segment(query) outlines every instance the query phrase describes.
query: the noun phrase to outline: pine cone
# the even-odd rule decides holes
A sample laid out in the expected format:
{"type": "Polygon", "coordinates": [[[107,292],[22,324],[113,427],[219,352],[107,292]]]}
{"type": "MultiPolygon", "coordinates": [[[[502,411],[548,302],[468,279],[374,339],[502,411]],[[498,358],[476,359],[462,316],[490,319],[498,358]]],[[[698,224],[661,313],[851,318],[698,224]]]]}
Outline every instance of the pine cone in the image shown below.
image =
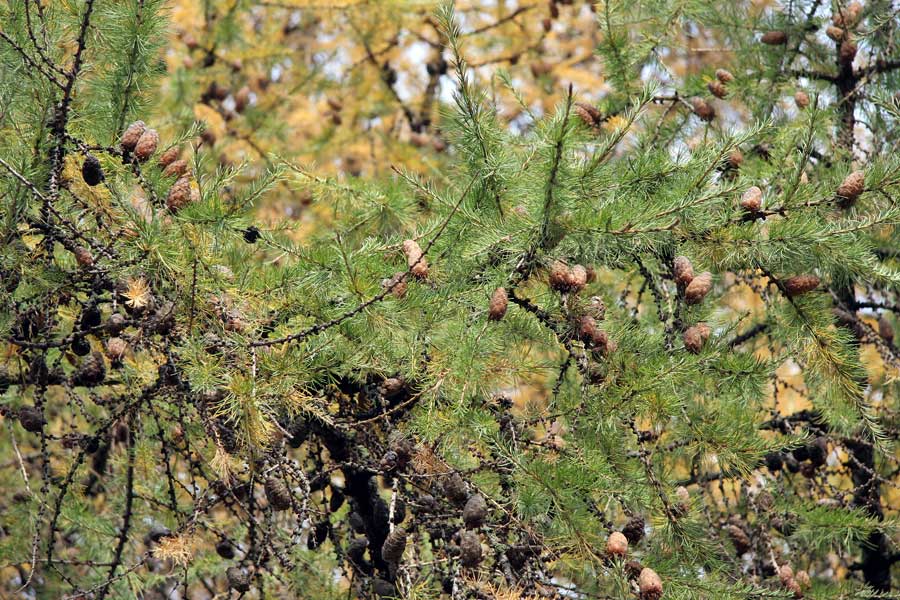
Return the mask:
{"type": "Polygon", "coordinates": [[[693,111],[702,121],[709,122],[715,118],[715,109],[707,102],[703,98],[697,97],[693,97],[690,101],[693,111]]]}
{"type": "Polygon", "coordinates": [[[864,190],[865,184],[865,174],[861,171],[854,171],[845,178],[837,190],[837,195],[842,199],[842,203],[846,205],[850,205],[861,195],[864,190]]]}
{"type": "Polygon", "coordinates": [[[18,419],[23,428],[27,431],[33,433],[37,433],[41,431],[46,422],[40,410],[34,407],[24,407],[19,409],[18,414],[18,419]]]}
{"type": "Polygon", "coordinates": [[[744,156],[739,148],[735,148],[729,155],[727,160],[727,164],[728,168],[735,170],[740,168],[744,161],[744,156]]]}
{"type": "Polygon", "coordinates": [[[460,533],[460,540],[459,544],[460,552],[460,561],[463,567],[474,568],[482,561],[482,550],[479,535],[473,531],[464,531],[460,533]]]}
{"type": "Polygon", "coordinates": [[[291,494],[284,482],[280,479],[275,477],[268,477],[264,484],[264,489],[269,503],[272,508],[277,511],[287,510],[291,508],[291,494]]]}
{"type": "Polygon", "coordinates": [[[136,144],[133,151],[136,159],[141,162],[145,162],[156,152],[159,141],[159,136],[156,130],[148,127],[141,135],[136,144]]]}
{"type": "Polygon", "coordinates": [[[105,363],[102,355],[98,352],[94,351],[87,357],[83,361],[73,376],[73,385],[89,386],[97,384],[104,380],[106,372],[105,363]]]}
{"type": "Polygon", "coordinates": [[[726,530],[737,552],[738,556],[740,556],[747,552],[751,547],[751,541],[745,531],[737,525],[734,524],[727,526],[726,530]]]}
{"type": "Polygon", "coordinates": [[[608,537],[606,545],[606,555],[612,557],[617,557],[626,556],[628,549],[628,540],[624,534],[616,531],[614,531],[608,537]]]}
{"type": "Polygon", "coordinates": [[[745,210],[751,213],[759,212],[762,206],[762,190],[757,186],[752,186],[746,190],[742,196],[740,206],[745,210]]]}
{"type": "Polygon", "coordinates": [[[179,158],[180,150],[177,146],[172,146],[163,153],[158,160],[160,167],[165,168],[175,161],[179,158]]]}
{"type": "Polygon", "coordinates": [[[408,285],[405,278],[406,272],[397,272],[392,277],[382,280],[382,285],[383,289],[390,289],[393,296],[399,299],[403,298],[408,290],[408,285]]]}
{"type": "Polygon", "coordinates": [[[226,575],[228,582],[230,588],[240,593],[246,593],[250,588],[250,580],[248,576],[240,567],[233,566],[226,569],[226,575]]]}
{"type": "Polygon", "coordinates": [[[408,266],[414,276],[424,280],[428,275],[429,269],[427,259],[425,259],[422,250],[418,243],[413,240],[407,240],[403,242],[403,251],[406,256],[408,266]]]}
{"type": "Polygon", "coordinates": [[[885,315],[881,315],[878,320],[878,326],[880,335],[889,345],[893,343],[894,337],[894,327],[885,315]]]}
{"type": "Polygon", "coordinates": [[[721,83],[726,84],[733,81],[734,77],[731,72],[725,69],[719,69],[715,70],[715,76],[721,83]]]}
{"type": "Polygon", "coordinates": [[[77,264],[83,268],[90,268],[94,263],[93,257],[90,251],[84,247],[80,246],[75,248],[74,254],[77,264]]]}
{"type": "Polygon", "coordinates": [[[172,161],[166,165],[162,173],[164,177],[180,177],[189,171],[189,166],[187,162],[182,159],[172,161]]]}
{"type": "Polygon", "coordinates": [[[707,87],[710,93],[714,96],[718,98],[724,98],[727,94],[727,90],[725,85],[721,81],[717,80],[713,80],[708,83],[707,87]]]}
{"type": "Polygon", "coordinates": [[[795,92],[794,98],[796,106],[800,109],[804,109],[808,107],[810,102],[809,96],[802,90],[797,90],[799,91],[795,92]]]}
{"type": "Polygon", "coordinates": [[[106,353],[112,362],[119,362],[124,356],[127,349],[127,343],[121,337],[111,337],[106,342],[106,353]]]}
{"type": "Polygon", "coordinates": [[[499,286],[493,293],[490,300],[488,318],[493,321],[499,321],[505,316],[508,306],[508,295],[505,288],[499,286]]]}
{"type": "Polygon", "coordinates": [[[130,152],[134,150],[138,141],[146,129],[146,125],[143,121],[139,120],[130,124],[123,133],[120,139],[120,145],[125,151],[130,152]]]}
{"type": "Polygon", "coordinates": [[[233,559],[235,556],[235,552],[234,547],[228,540],[224,540],[217,543],[216,547],[216,551],[219,556],[225,559],[233,559]]]}
{"type": "Polygon", "coordinates": [[[694,277],[685,290],[685,299],[687,304],[691,305],[700,303],[710,291],[712,287],[712,276],[710,272],[704,272],[694,277]]]}
{"type": "Polygon", "coordinates": [[[639,516],[633,516],[622,529],[622,533],[630,544],[636,544],[644,537],[645,523],[644,519],[639,516]]]}
{"type": "Polygon", "coordinates": [[[562,292],[568,291],[569,273],[568,267],[560,261],[555,261],[550,267],[549,282],[552,289],[562,292]]]}
{"type": "Polygon", "coordinates": [[[372,592],[379,598],[397,598],[398,596],[395,585],[381,578],[372,578],[372,592]]]}
{"type": "Polygon", "coordinates": [[[681,286],[688,286],[694,278],[694,273],[691,261],[686,256],[677,256],[673,262],[673,267],[674,279],[676,283],[681,286]]]}
{"type": "Polygon", "coordinates": [[[770,452],[765,455],[765,461],[767,469],[771,472],[775,473],[781,470],[783,465],[783,458],[780,452],[770,452]]]}
{"type": "Polygon", "coordinates": [[[859,2],[854,0],[846,7],[834,13],[832,19],[834,25],[839,27],[854,28],[859,22],[863,8],[859,2]]]}
{"type": "Polygon", "coordinates": [[[97,185],[104,180],[105,177],[99,160],[95,156],[88,154],[85,159],[82,166],[82,177],[86,184],[93,187],[97,185]]]}
{"type": "Polygon", "coordinates": [[[107,331],[113,334],[116,334],[124,330],[127,326],[125,317],[119,313],[112,313],[108,319],[105,326],[107,331]]]}
{"type": "Polygon", "coordinates": [[[575,114],[587,125],[592,128],[595,128],[599,126],[602,120],[602,116],[599,110],[589,104],[577,102],[574,109],[575,114]]]}
{"type": "Polygon", "coordinates": [[[761,36],[760,40],[763,44],[772,45],[783,45],[787,43],[788,39],[786,32],[782,31],[769,31],[761,36]]]}
{"type": "Polygon", "coordinates": [[[686,329],[683,335],[683,340],[685,349],[694,354],[698,354],[709,337],[711,332],[709,327],[704,322],[686,329]]]}
{"type": "Polygon", "coordinates": [[[841,42],[844,38],[846,34],[846,31],[840,27],[834,26],[833,25],[826,28],[826,35],[831,39],[836,42],[841,42]]]}
{"type": "Polygon", "coordinates": [[[644,568],[640,573],[638,580],[640,595],[640,600],[658,600],[663,594],[663,588],[661,579],[656,572],[649,568],[644,568]]]}
{"type": "Polygon", "coordinates": [[[192,201],[192,196],[190,180],[187,176],[181,176],[171,187],[168,193],[166,203],[167,207],[171,212],[176,213],[192,201]]]}
{"type": "Polygon", "coordinates": [[[783,281],[784,289],[788,296],[793,297],[801,295],[811,291],[818,287],[820,283],[820,279],[812,275],[798,275],[783,281]]]}
{"type": "Polygon", "coordinates": [[[381,551],[382,560],[392,564],[397,564],[401,561],[406,545],[407,537],[407,533],[403,527],[397,526],[388,534],[383,544],[381,551]]]}
{"type": "Polygon", "coordinates": [[[464,522],[467,528],[474,529],[480,527],[484,522],[487,515],[487,505],[484,497],[480,494],[475,494],[470,497],[465,506],[462,514],[464,522]]]}
{"type": "Polygon", "coordinates": [[[849,40],[844,40],[841,44],[839,51],[839,59],[842,64],[849,65],[854,61],[858,48],[856,42],[849,40]]]}
{"type": "Polygon", "coordinates": [[[580,291],[587,283],[588,275],[586,268],[579,264],[577,264],[570,268],[567,277],[567,281],[569,289],[574,292],[580,291]]]}
{"type": "Polygon", "coordinates": [[[465,483],[462,478],[457,472],[453,472],[443,480],[443,491],[446,497],[454,504],[461,505],[467,501],[468,495],[467,489],[465,483]]]}
{"type": "Polygon", "coordinates": [[[806,570],[800,570],[795,573],[794,579],[801,588],[802,589],[806,589],[810,587],[811,583],[809,575],[806,570]]]}
{"type": "Polygon", "coordinates": [[[793,580],[794,576],[793,568],[788,564],[784,564],[779,567],[778,575],[781,582],[786,585],[789,581],[793,580]]]}

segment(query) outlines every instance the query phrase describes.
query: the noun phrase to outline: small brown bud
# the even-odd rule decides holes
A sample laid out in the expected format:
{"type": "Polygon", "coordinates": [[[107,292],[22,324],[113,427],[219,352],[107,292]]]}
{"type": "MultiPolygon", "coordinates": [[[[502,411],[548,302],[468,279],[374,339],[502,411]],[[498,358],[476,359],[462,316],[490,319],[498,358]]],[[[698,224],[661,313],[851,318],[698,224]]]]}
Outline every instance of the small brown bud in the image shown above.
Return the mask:
{"type": "Polygon", "coordinates": [[[661,579],[656,572],[649,568],[644,568],[641,572],[638,578],[638,583],[641,600],[658,600],[663,594],[663,588],[661,579]]]}
{"type": "Polygon", "coordinates": [[[846,34],[846,31],[840,27],[834,26],[833,25],[826,28],[826,35],[835,42],[839,42],[843,40],[846,34]]]}
{"type": "Polygon", "coordinates": [[[732,73],[725,69],[719,69],[715,70],[715,76],[721,83],[726,84],[733,81],[734,77],[732,73]]]}
{"type": "Polygon", "coordinates": [[[718,80],[713,80],[708,83],[707,87],[710,93],[714,96],[718,98],[724,98],[727,94],[727,90],[725,84],[718,80]]]}
{"type": "Polygon", "coordinates": [[[160,156],[159,161],[159,165],[164,169],[179,158],[180,150],[177,146],[173,146],[168,149],[160,156]]]}
{"type": "Polygon", "coordinates": [[[690,494],[685,486],[678,486],[675,492],[675,496],[679,503],[686,505],[690,504],[690,494]]]}
{"type": "Polygon", "coordinates": [[[429,270],[428,263],[424,256],[420,246],[416,241],[410,239],[403,242],[403,251],[406,256],[408,266],[414,276],[423,279],[427,277],[429,270]]]}
{"type": "Polygon", "coordinates": [[[156,130],[148,127],[141,135],[134,148],[134,156],[138,161],[143,162],[147,160],[156,152],[159,141],[159,136],[156,130]]]}
{"type": "Polygon", "coordinates": [[[628,540],[621,532],[612,532],[608,538],[606,545],[606,554],[609,556],[626,556],[628,549],[628,540]]]}
{"type": "Polygon", "coordinates": [[[798,275],[783,281],[784,289],[788,296],[793,297],[801,295],[811,291],[818,287],[821,279],[813,275],[798,275]]]}
{"type": "Polygon", "coordinates": [[[176,213],[187,205],[191,203],[192,199],[192,194],[190,180],[187,176],[181,176],[171,187],[168,193],[166,203],[167,207],[172,213],[176,213]]]}
{"type": "Polygon", "coordinates": [[[630,544],[635,544],[643,538],[645,533],[645,522],[643,518],[639,516],[633,516],[622,529],[622,533],[630,544]]]}
{"type": "Polygon", "coordinates": [[[783,45],[787,43],[788,39],[786,32],[782,31],[769,31],[761,36],[760,40],[763,44],[772,45],[783,45]]]}
{"type": "Polygon", "coordinates": [[[693,111],[702,121],[709,122],[715,118],[715,110],[712,105],[702,98],[698,97],[693,97],[690,101],[693,111]]]}
{"type": "Polygon", "coordinates": [[[189,167],[188,163],[183,159],[179,159],[173,161],[167,165],[163,171],[163,176],[168,177],[180,177],[188,171],[189,167]]]}
{"type": "Polygon", "coordinates": [[[686,256],[678,256],[674,259],[673,266],[674,279],[677,285],[684,286],[689,285],[694,278],[693,264],[686,256]]]}
{"type": "Polygon", "coordinates": [[[741,207],[748,212],[754,213],[759,212],[762,206],[762,198],[763,194],[761,189],[757,186],[752,186],[746,190],[742,196],[740,203],[741,207]]]}
{"type": "Polygon", "coordinates": [[[493,321],[499,321],[505,316],[508,306],[508,296],[505,288],[499,286],[493,293],[490,300],[489,309],[489,319],[493,321]]]}
{"type": "Polygon", "coordinates": [[[472,529],[480,527],[484,522],[487,515],[487,505],[484,497],[480,494],[474,494],[468,500],[463,510],[462,516],[466,527],[472,529]]]}
{"type": "Polygon", "coordinates": [[[145,130],[146,126],[144,122],[139,120],[130,124],[123,133],[120,139],[120,144],[123,149],[129,152],[134,150],[138,141],[145,130]]]}
{"type": "Polygon", "coordinates": [[[864,190],[865,184],[865,174],[861,171],[854,171],[845,178],[837,190],[837,195],[842,199],[845,204],[851,204],[861,195],[864,190]]]}
{"type": "Polygon", "coordinates": [[[751,542],[749,537],[745,531],[739,526],[735,524],[731,524],[726,527],[727,532],[739,556],[745,554],[751,547],[751,542]]]}
{"type": "Polygon", "coordinates": [[[798,90],[794,95],[794,99],[796,106],[800,109],[804,109],[809,106],[810,100],[808,94],[802,90],[798,90]]]}
{"type": "Polygon", "coordinates": [[[685,299],[687,304],[691,305],[700,303],[710,291],[712,287],[712,276],[710,272],[703,272],[695,277],[685,289],[685,299]]]}
{"type": "Polygon", "coordinates": [[[80,246],[75,248],[74,254],[77,264],[83,268],[90,268],[94,263],[93,257],[90,251],[86,248],[80,246]]]}

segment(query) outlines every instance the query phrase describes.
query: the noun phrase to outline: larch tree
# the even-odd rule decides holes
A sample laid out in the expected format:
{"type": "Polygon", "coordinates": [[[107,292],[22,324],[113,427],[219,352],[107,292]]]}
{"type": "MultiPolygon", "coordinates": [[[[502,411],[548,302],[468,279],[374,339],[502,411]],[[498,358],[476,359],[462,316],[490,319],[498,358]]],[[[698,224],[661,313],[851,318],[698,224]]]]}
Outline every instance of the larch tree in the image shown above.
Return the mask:
{"type": "Polygon", "coordinates": [[[4,598],[134,598],[586,598],[897,598],[898,456],[897,346],[900,162],[897,158],[900,11],[889,2],[637,0],[578,3],[440,5],[425,15],[397,4],[303,7],[289,3],[203,2],[200,25],[176,32],[190,55],[174,56],[166,29],[195,8],[156,0],[20,1],[0,7],[0,185],[3,245],[0,249],[0,420],[0,589],[4,598]],[[298,129],[289,116],[303,103],[325,109],[334,128],[358,86],[354,112],[344,133],[377,147],[370,169],[333,168],[343,142],[298,129]],[[594,58],[573,54],[564,68],[542,58],[559,14],[590,15],[594,58]],[[408,30],[445,62],[423,88],[399,83],[394,66],[420,67],[393,37],[402,19],[425,20],[408,30]],[[275,202],[310,204],[322,217],[299,233],[270,209],[275,202]],[[340,98],[330,92],[350,46],[382,79],[346,77],[340,98]],[[236,50],[246,26],[272,39],[255,59],[236,50]],[[331,48],[291,71],[302,45],[292,32],[331,48]],[[490,66],[515,48],[526,48],[528,72],[490,66]],[[418,163],[393,138],[439,157],[418,163]],[[410,109],[412,89],[435,106],[410,109]],[[397,14],[391,27],[361,18],[397,14]]]}

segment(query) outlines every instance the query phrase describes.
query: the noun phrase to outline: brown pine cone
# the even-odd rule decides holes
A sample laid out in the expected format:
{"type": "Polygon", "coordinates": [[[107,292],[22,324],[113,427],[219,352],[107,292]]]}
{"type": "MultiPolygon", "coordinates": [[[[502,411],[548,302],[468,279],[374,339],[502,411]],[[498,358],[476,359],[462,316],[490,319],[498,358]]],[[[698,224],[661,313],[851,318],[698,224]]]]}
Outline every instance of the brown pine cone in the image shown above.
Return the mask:
{"type": "Polygon", "coordinates": [[[576,102],[574,110],[575,114],[587,125],[592,128],[598,127],[602,120],[602,116],[599,110],[594,107],[586,103],[576,102]]]}
{"type": "Polygon", "coordinates": [[[718,98],[723,98],[727,95],[727,91],[726,87],[720,80],[710,81],[707,85],[709,92],[714,96],[718,98]]]}
{"type": "Polygon", "coordinates": [[[726,84],[733,81],[734,77],[732,73],[725,69],[719,69],[715,70],[715,76],[721,83],[726,84]]]}
{"type": "Polygon", "coordinates": [[[745,554],[751,547],[751,541],[745,531],[737,525],[733,524],[727,526],[726,529],[729,536],[736,549],[738,556],[745,554]]]}
{"type": "Polygon", "coordinates": [[[104,380],[106,372],[105,363],[102,355],[98,352],[94,351],[83,360],[73,376],[73,385],[89,386],[97,384],[104,380]]]}
{"type": "Polygon", "coordinates": [[[127,349],[127,343],[121,337],[111,337],[106,342],[106,353],[112,362],[119,362],[124,356],[127,349]]]}
{"type": "Polygon", "coordinates": [[[265,493],[270,506],[277,511],[287,510],[291,508],[291,494],[284,482],[280,479],[275,477],[269,477],[265,480],[264,487],[265,493]]]}
{"type": "Polygon", "coordinates": [[[388,534],[381,549],[381,555],[383,560],[389,563],[398,564],[401,560],[406,546],[407,534],[403,527],[397,526],[388,534]]]}
{"type": "Polygon", "coordinates": [[[455,472],[445,477],[442,484],[444,495],[454,504],[460,506],[464,504],[468,498],[468,494],[466,485],[459,473],[455,472]]]}
{"type": "Polygon", "coordinates": [[[405,278],[406,272],[397,272],[392,277],[381,280],[383,289],[390,289],[393,296],[399,299],[403,298],[408,290],[408,285],[405,278]]]}
{"type": "Polygon", "coordinates": [[[189,165],[185,160],[181,159],[177,159],[167,164],[162,173],[164,177],[180,177],[189,171],[189,165]]]}
{"type": "Polygon", "coordinates": [[[94,262],[93,257],[90,251],[86,248],[80,246],[75,248],[74,253],[75,258],[77,263],[83,268],[90,268],[94,262]]]}
{"type": "Polygon", "coordinates": [[[136,159],[141,162],[148,160],[156,151],[159,143],[159,136],[156,130],[148,127],[141,135],[136,144],[133,152],[136,159]]]}
{"type": "Polygon", "coordinates": [[[622,533],[630,544],[636,544],[644,537],[645,523],[644,519],[639,516],[633,516],[622,529],[622,533]]]}
{"type": "Polygon", "coordinates": [[[428,276],[429,269],[428,264],[418,243],[411,239],[403,242],[403,251],[406,256],[408,266],[411,270],[411,273],[422,280],[428,276]]]}
{"type": "Polygon", "coordinates": [[[762,206],[762,190],[757,186],[752,186],[746,190],[742,196],[740,206],[745,210],[751,213],[759,212],[762,206]]]}
{"type": "Polygon", "coordinates": [[[186,176],[181,176],[171,187],[168,193],[166,203],[167,207],[172,213],[176,213],[192,202],[192,194],[190,182],[190,178],[186,176]]]}
{"type": "Polygon", "coordinates": [[[712,276],[710,272],[704,272],[694,278],[685,290],[685,299],[687,304],[691,305],[700,303],[710,291],[712,287],[712,276]]]}
{"type": "Polygon", "coordinates": [[[134,150],[137,143],[146,128],[145,122],[139,120],[130,124],[123,133],[120,139],[120,146],[126,151],[130,152],[134,150]]]}
{"type": "Polygon", "coordinates": [[[676,283],[681,286],[688,286],[694,278],[694,273],[691,260],[684,256],[677,256],[673,262],[673,267],[674,279],[676,283]]]}
{"type": "Polygon", "coordinates": [[[250,580],[248,576],[240,567],[233,566],[226,569],[226,575],[228,582],[230,588],[240,593],[246,593],[250,588],[250,580]]]}
{"type": "Polygon", "coordinates": [[[33,433],[37,433],[41,431],[46,422],[40,410],[34,407],[21,407],[18,412],[18,419],[23,428],[27,431],[33,433]]]}
{"type": "Polygon", "coordinates": [[[736,148],[728,155],[727,164],[728,168],[733,169],[739,169],[744,161],[744,157],[740,149],[736,148]]]}
{"type": "Polygon", "coordinates": [[[663,588],[661,579],[656,572],[649,568],[644,568],[641,572],[638,578],[638,583],[641,600],[658,600],[663,594],[663,588]]]}
{"type": "Polygon", "coordinates": [[[504,317],[507,311],[508,305],[508,295],[505,288],[499,286],[492,294],[489,305],[489,320],[498,321],[504,317]]]}
{"type": "Polygon", "coordinates": [[[487,514],[487,504],[484,498],[481,494],[474,494],[468,500],[463,510],[463,520],[467,528],[472,529],[480,527],[485,521],[487,514]]]}
{"type": "Polygon", "coordinates": [[[711,332],[709,327],[704,322],[686,329],[683,335],[683,340],[685,349],[694,354],[698,354],[709,337],[711,332]]]}
{"type": "Polygon", "coordinates": [[[843,40],[846,34],[846,31],[840,27],[834,26],[833,25],[826,28],[826,35],[835,42],[839,42],[843,40]]]}
{"type": "Polygon", "coordinates": [[[628,550],[628,540],[624,534],[614,531],[608,537],[606,545],[606,555],[612,557],[621,557],[626,555],[628,550]]]}
{"type": "Polygon", "coordinates": [[[175,161],[179,158],[180,150],[177,146],[172,146],[161,155],[158,162],[159,162],[160,167],[165,168],[175,161]]]}
{"type": "Polygon", "coordinates": [[[841,10],[836,11],[833,15],[832,20],[835,26],[841,27],[852,28],[858,24],[862,13],[863,7],[859,2],[855,0],[841,10]]]}
{"type": "Polygon", "coordinates": [[[865,174],[861,171],[854,171],[847,176],[838,188],[836,194],[842,199],[842,203],[848,205],[852,204],[862,193],[865,187],[865,174]]]}
{"type": "Polygon", "coordinates": [[[460,561],[463,567],[474,568],[482,561],[482,550],[479,535],[473,531],[464,531],[460,533],[460,540],[459,544],[460,552],[460,561]]]}
{"type": "Polygon", "coordinates": [[[567,266],[560,261],[554,261],[550,268],[549,281],[551,288],[557,291],[563,292],[568,291],[569,279],[569,270],[567,266]]]}
{"type": "Polygon", "coordinates": [[[104,180],[105,177],[100,162],[95,156],[88,154],[85,159],[82,166],[82,177],[86,184],[93,187],[97,185],[104,180]]]}
{"type": "Polygon", "coordinates": [[[715,110],[712,105],[702,98],[698,97],[693,97],[690,101],[693,111],[702,121],[709,122],[715,118],[715,110]]]}
{"type": "Polygon", "coordinates": [[[787,43],[788,39],[786,32],[782,31],[769,31],[761,36],[760,40],[763,44],[772,45],[783,45],[787,43]]]}
{"type": "Polygon", "coordinates": [[[572,266],[569,270],[567,278],[568,286],[571,291],[576,292],[580,291],[587,283],[588,275],[586,268],[579,264],[572,266]]]}
{"type": "Polygon", "coordinates": [[[808,107],[810,100],[808,94],[801,90],[796,91],[794,97],[796,106],[800,109],[804,109],[808,107]]]}
{"type": "Polygon", "coordinates": [[[818,287],[821,279],[813,275],[799,275],[790,278],[782,282],[786,293],[789,297],[793,297],[801,295],[811,291],[818,287]]]}
{"type": "Polygon", "coordinates": [[[235,550],[233,545],[227,540],[223,540],[216,544],[216,551],[219,556],[226,559],[233,559],[235,556],[235,550]]]}
{"type": "Polygon", "coordinates": [[[841,44],[839,51],[839,58],[841,63],[847,65],[851,64],[854,60],[858,49],[856,42],[849,40],[844,40],[841,44]]]}

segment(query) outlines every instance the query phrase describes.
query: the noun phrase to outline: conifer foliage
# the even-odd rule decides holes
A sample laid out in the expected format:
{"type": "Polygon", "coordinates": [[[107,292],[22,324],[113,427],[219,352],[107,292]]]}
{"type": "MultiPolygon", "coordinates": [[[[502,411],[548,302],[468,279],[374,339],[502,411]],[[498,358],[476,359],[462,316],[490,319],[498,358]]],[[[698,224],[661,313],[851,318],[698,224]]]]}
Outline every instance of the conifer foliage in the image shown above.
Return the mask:
{"type": "MultiPolygon", "coordinates": [[[[544,115],[517,94],[518,79],[500,69],[486,82],[467,64],[465,16],[444,3],[432,18],[446,45],[447,64],[431,70],[456,90],[440,121],[445,149],[440,177],[392,164],[390,180],[320,176],[313,167],[272,154],[240,167],[213,161],[213,135],[159,110],[158,90],[180,87],[160,64],[170,7],[161,0],[23,1],[0,7],[0,185],[3,243],[0,247],[0,420],[0,596],[14,598],[782,598],[877,598],[898,594],[898,352],[892,323],[900,309],[900,206],[898,13],[888,0],[783,3],[609,0],[593,5],[604,90],[553,81],[564,101],[544,115]],[[256,207],[273,192],[308,197],[330,217],[299,240],[284,225],[260,222],[256,207]],[[500,93],[523,100],[514,123],[495,109],[500,93]]],[[[550,14],[578,2],[550,1],[550,14]]]]}

